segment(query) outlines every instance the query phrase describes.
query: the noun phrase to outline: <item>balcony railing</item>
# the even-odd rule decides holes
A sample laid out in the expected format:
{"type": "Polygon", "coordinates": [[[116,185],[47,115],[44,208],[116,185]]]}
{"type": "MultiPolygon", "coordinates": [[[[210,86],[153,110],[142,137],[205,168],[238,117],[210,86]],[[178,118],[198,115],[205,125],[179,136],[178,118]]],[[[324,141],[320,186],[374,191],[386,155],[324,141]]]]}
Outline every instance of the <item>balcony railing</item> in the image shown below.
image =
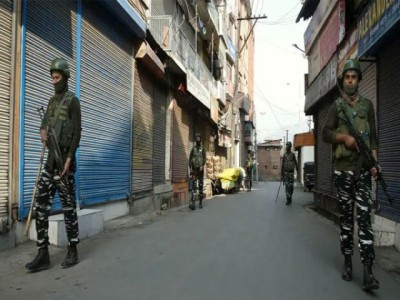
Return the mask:
{"type": "Polygon", "coordinates": [[[198,56],[182,30],[174,23],[171,15],[166,15],[164,16],[154,16],[149,18],[149,26],[148,28],[158,44],[167,52],[171,52],[176,57],[186,70],[190,70],[200,81],[206,88],[209,86],[209,82],[214,82],[213,78],[209,70],[202,60],[198,56]]]}

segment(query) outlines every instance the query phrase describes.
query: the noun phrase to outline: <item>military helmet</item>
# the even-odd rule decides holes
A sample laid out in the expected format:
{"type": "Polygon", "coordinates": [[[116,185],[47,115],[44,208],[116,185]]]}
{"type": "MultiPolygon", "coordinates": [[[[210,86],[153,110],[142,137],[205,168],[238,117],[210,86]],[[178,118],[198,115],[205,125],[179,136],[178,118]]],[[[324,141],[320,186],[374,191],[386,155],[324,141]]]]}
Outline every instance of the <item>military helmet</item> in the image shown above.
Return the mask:
{"type": "Polygon", "coordinates": [[[68,79],[70,76],[70,71],[69,66],[67,62],[64,58],[56,58],[51,61],[50,68],[50,73],[52,73],[54,71],[58,71],[62,72],[68,79]]]}
{"type": "Polygon", "coordinates": [[[196,140],[198,137],[201,139],[201,135],[198,131],[195,135],[196,140]]]}
{"type": "Polygon", "coordinates": [[[359,79],[360,80],[362,79],[362,75],[361,68],[359,61],[356,59],[350,59],[346,61],[343,67],[342,76],[343,78],[345,73],[346,72],[350,70],[353,70],[357,71],[359,79]]]}
{"type": "Polygon", "coordinates": [[[286,147],[290,147],[291,148],[292,147],[292,143],[291,142],[287,142],[286,145],[286,147]]]}

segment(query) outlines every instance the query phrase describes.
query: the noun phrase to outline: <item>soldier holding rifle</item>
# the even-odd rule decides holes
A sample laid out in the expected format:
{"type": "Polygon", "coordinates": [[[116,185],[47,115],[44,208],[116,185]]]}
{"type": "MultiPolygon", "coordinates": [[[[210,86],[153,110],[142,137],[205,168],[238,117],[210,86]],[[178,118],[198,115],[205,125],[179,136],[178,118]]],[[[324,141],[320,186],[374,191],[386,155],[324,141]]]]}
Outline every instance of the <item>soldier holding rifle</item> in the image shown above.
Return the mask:
{"type": "Polygon", "coordinates": [[[34,260],[25,266],[28,271],[34,272],[46,269],[50,266],[50,259],[48,249],[49,242],[48,229],[48,219],[55,194],[57,190],[62,204],[68,241],[68,252],[62,264],[62,268],[68,268],[78,263],[77,245],[79,241],[79,235],[75,193],[75,181],[74,176],[76,169],[75,155],[81,136],[81,111],[79,101],[75,95],[68,90],[68,80],[70,76],[70,70],[67,61],[62,58],[56,58],[51,62],[50,69],[51,78],[55,93],[49,101],[41,126],[41,140],[49,149],[46,163],[37,187],[38,191],[35,206],[35,216],[38,253],[34,260]]]}

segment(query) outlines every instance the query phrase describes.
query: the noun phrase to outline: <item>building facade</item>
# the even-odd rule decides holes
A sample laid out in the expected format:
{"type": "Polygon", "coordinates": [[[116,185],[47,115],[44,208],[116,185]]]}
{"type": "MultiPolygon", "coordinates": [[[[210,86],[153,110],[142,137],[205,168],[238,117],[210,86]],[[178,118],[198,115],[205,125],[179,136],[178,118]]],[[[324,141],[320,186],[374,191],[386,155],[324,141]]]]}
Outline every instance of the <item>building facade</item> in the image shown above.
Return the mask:
{"type": "Polygon", "coordinates": [[[280,181],[281,177],[281,165],[282,161],[281,154],[282,147],[281,142],[283,140],[270,140],[257,144],[257,149],[256,154],[258,166],[257,167],[258,181],[280,181]]]}
{"type": "MultiPolygon", "coordinates": [[[[130,213],[137,214],[145,211],[185,204],[189,197],[188,157],[194,142],[195,133],[201,133],[207,154],[206,191],[212,191],[209,180],[224,168],[241,163],[237,158],[253,141],[245,130],[245,124],[252,122],[253,80],[253,68],[254,36],[250,29],[251,20],[243,21],[237,19],[251,16],[251,1],[112,0],[108,1],[64,0],[53,2],[34,0],[0,0],[0,58],[2,65],[0,76],[0,122],[2,126],[0,145],[0,245],[14,245],[26,239],[20,234],[29,211],[41,148],[39,132],[40,119],[36,109],[46,105],[53,92],[49,80],[49,64],[56,57],[63,57],[69,62],[71,73],[69,88],[80,100],[82,112],[82,137],[77,156],[77,199],[80,208],[100,208],[106,220],[130,213]]],[[[62,211],[60,201],[56,196],[53,207],[55,213],[62,211]]]]}

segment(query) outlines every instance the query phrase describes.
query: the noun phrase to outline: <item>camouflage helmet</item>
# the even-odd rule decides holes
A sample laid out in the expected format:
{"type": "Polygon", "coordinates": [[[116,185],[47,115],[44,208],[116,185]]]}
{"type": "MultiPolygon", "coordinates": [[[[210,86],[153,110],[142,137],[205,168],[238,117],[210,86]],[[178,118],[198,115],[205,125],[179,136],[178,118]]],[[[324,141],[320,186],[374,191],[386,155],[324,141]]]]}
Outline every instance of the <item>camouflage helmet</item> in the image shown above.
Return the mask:
{"type": "Polygon", "coordinates": [[[359,61],[356,59],[348,59],[344,64],[342,72],[342,78],[343,78],[345,73],[350,70],[352,70],[357,71],[358,75],[358,79],[360,80],[362,79],[362,75],[361,68],[359,61]]]}
{"type": "Polygon", "coordinates": [[[195,139],[199,138],[202,139],[201,134],[202,133],[197,132],[195,135],[195,139]]]}
{"type": "Polygon", "coordinates": [[[51,61],[50,68],[50,73],[52,73],[54,71],[58,71],[62,72],[68,79],[70,76],[70,71],[69,66],[67,62],[64,58],[56,58],[51,61]]]}
{"type": "Polygon", "coordinates": [[[287,147],[291,148],[292,147],[292,143],[291,142],[287,142],[286,144],[286,148],[287,147]]]}

